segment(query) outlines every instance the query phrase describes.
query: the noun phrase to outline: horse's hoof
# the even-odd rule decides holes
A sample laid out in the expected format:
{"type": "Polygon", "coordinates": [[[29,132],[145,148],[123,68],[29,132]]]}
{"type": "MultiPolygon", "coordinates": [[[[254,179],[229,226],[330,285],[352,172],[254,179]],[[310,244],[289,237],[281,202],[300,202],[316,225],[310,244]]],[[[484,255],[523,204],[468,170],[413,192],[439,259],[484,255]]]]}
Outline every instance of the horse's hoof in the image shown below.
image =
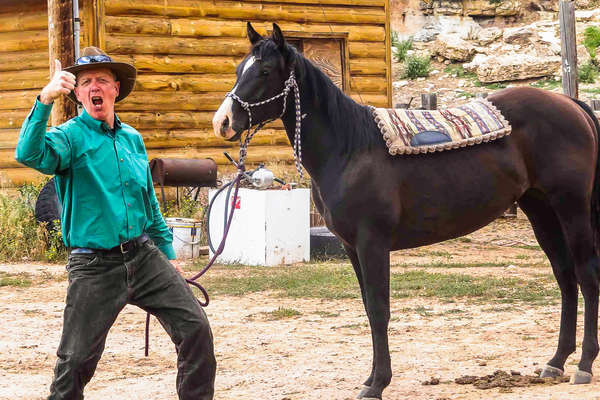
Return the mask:
{"type": "Polygon", "coordinates": [[[546,378],[548,377],[553,378],[564,375],[564,371],[562,369],[558,368],[548,365],[546,365],[542,371],[540,375],[541,378],[546,378]]]}
{"type": "Polygon", "coordinates": [[[372,397],[373,395],[369,393],[371,389],[371,387],[369,386],[364,386],[363,388],[357,397],[357,399],[366,400],[381,400],[381,398],[379,397],[372,397]]]}
{"type": "Polygon", "coordinates": [[[578,369],[573,375],[571,378],[571,384],[587,384],[591,383],[592,379],[592,374],[588,372],[584,371],[582,371],[578,369]]]}

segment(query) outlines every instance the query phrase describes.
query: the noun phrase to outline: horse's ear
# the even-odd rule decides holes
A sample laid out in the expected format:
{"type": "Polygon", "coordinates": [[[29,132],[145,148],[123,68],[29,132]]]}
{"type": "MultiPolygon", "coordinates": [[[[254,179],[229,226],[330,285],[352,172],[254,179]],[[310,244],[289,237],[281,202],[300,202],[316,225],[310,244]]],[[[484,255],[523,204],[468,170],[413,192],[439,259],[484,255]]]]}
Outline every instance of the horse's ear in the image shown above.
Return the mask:
{"type": "Polygon", "coordinates": [[[255,30],[252,26],[250,22],[247,22],[247,36],[252,45],[256,44],[258,42],[264,38],[257,32],[255,30]]]}
{"type": "Polygon", "coordinates": [[[285,39],[283,34],[279,26],[275,23],[273,23],[273,33],[272,37],[274,41],[277,45],[280,50],[283,50],[285,46],[285,39]]]}

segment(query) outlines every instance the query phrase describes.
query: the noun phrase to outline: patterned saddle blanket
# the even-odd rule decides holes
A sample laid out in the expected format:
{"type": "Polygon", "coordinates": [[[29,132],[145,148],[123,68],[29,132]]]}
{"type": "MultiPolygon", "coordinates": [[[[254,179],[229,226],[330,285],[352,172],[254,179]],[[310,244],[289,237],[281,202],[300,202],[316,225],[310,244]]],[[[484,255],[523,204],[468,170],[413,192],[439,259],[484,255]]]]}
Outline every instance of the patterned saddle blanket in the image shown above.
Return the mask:
{"type": "Polygon", "coordinates": [[[441,110],[419,110],[372,108],[373,115],[387,145],[390,155],[428,153],[469,146],[501,138],[511,133],[511,126],[493,104],[485,99],[479,99],[458,107],[441,110]]]}

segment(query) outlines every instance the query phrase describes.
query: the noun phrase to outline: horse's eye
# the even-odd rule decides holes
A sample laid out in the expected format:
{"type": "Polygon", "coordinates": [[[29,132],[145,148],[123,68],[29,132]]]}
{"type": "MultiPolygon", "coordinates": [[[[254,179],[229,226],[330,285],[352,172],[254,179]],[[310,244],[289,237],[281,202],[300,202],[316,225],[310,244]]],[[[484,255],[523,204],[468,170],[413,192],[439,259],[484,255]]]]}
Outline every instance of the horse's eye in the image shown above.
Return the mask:
{"type": "Polygon", "coordinates": [[[262,70],[261,74],[264,76],[268,76],[270,72],[269,70],[262,70]]]}

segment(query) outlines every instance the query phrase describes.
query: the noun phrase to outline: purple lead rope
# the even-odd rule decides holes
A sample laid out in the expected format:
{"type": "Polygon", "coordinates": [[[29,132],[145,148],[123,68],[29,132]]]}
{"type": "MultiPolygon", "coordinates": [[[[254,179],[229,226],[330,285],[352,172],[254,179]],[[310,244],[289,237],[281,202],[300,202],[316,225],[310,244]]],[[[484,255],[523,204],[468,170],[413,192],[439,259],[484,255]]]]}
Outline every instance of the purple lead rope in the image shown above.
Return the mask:
{"type": "MultiPolygon", "coordinates": [[[[204,297],[205,301],[203,302],[198,299],[199,304],[203,307],[207,307],[210,302],[208,292],[199,283],[195,281],[207,272],[215,262],[217,257],[223,252],[226,240],[233,218],[235,207],[235,203],[237,202],[239,186],[241,180],[244,175],[245,167],[244,168],[243,157],[238,164],[238,174],[235,179],[233,185],[234,183],[235,188],[233,196],[233,205],[230,210],[226,225],[224,227],[223,237],[219,246],[206,266],[198,273],[190,278],[186,279],[187,283],[199,289],[204,297]]],[[[147,357],[149,353],[149,333],[150,313],[147,313],[146,317],[145,336],[145,356],[147,357]]],[[[244,147],[247,147],[249,140],[247,139],[244,147]]]]}

